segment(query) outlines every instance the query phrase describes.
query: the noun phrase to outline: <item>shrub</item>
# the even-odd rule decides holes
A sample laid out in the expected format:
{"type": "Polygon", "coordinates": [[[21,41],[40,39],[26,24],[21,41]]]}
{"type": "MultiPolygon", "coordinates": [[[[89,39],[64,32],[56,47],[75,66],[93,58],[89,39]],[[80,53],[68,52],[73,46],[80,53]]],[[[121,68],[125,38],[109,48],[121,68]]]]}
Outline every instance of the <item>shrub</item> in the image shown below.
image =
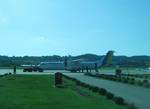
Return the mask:
{"type": "Polygon", "coordinates": [[[71,78],[72,81],[78,81],[74,78],[71,78]]]}
{"type": "Polygon", "coordinates": [[[86,83],[81,82],[81,85],[79,86],[85,87],[86,85],[86,83]]]}
{"type": "Polygon", "coordinates": [[[129,73],[125,76],[129,77],[131,75],[129,73]]]}
{"type": "Polygon", "coordinates": [[[145,75],[145,78],[148,79],[148,75],[145,75]]]}
{"type": "Polygon", "coordinates": [[[130,78],[128,77],[125,79],[130,80],[130,78]]]}
{"type": "Polygon", "coordinates": [[[143,78],[144,76],[143,75],[139,75],[139,78],[143,78]]]}
{"type": "Polygon", "coordinates": [[[89,84],[85,84],[84,86],[85,88],[89,88],[91,86],[89,84]]]}
{"type": "Polygon", "coordinates": [[[143,83],[143,86],[147,88],[150,88],[150,83],[143,83]]]}
{"type": "Polygon", "coordinates": [[[117,78],[113,77],[112,79],[113,81],[117,81],[117,78]]]}
{"type": "Polygon", "coordinates": [[[113,80],[113,77],[111,77],[110,80],[113,80]]]}
{"type": "Polygon", "coordinates": [[[104,95],[106,95],[107,91],[106,89],[102,88],[99,89],[99,94],[104,95]]]}
{"type": "Polygon", "coordinates": [[[112,74],[111,76],[110,74],[107,78],[110,80],[114,79],[113,78],[112,74]]]}
{"type": "Polygon", "coordinates": [[[117,68],[115,72],[116,74],[117,75],[121,75],[122,71],[123,70],[119,68],[118,69],[117,68]]]}
{"type": "Polygon", "coordinates": [[[140,74],[139,77],[140,78],[144,78],[144,75],[140,74]]]}
{"type": "Polygon", "coordinates": [[[76,81],[76,85],[80,86],[81,84],[81,82],[80,81],[76,81]]]}
{"type": "Polygon", "coordinates": [[[118,78],[117,81],[120,82],[121,82],[121,78],[118,78]]]}
{"type": "Polygon", "coordinates": [[[127,78],[126,77],[122,77],[123,80],[127,78]]]}
{"type": "Polygon", "coordinates": [[[133,104],[128,104],[127,109],[140,109],[138,108],[133,104]]]}
{"type": "Polygon", "coordinates": [[[98,92],[99,90],[99,88],[97,87],[93,87],[92,90],[94,92],[98,92]]]}
{"type": "Polygon", "coordinates": [[[84,75],[90,76],[89,73],[85,72],[87,73],[84,73],[84,75]]]}
{"type": "Polygon", "coordinates": [[[135,81],[135,78],[131,78],[132,81],[135,81]]]}
{"type": "Polygon", "coordinates": [[[142,86],[143,84],[143,82],[139,80],[137,81],[137,85],[142,86]]]}
{"type": "Polygon", "coordinates": [[[125,105],[125,102],[123,98],[121,97],[115,97],[114,99],[115,103],[121,105],[125,105]]]}
{"type": "Polygon", "coordinates": [[[148,83],[148,80],[144,79],[146,80],[143,80],[143,83],[148,83]]]}
{"type": "Polygon", "coordinates": [[[77,82],[80,80],[75,79],[72,81],[77,82]]]}
{"type": "Polygon", "coordinates": [[[139,75],[137,74],[135,74],[135,77],[139,77],[139,75]]]}
{"type": "Polygon", "coordinates": [[[131,77],[134,77],[134,74],[130,74],[131,77]]]}
{"type": "Polygon", "coordinates": [[[6,76],[10,74],[6,73],[3,75],[6,76]]]}
{"type": "Polygon", "coordinates": [[[129,80],[125,79],[121,81],[124,83],[128,83],[128,81],[129,80]]]}
{"type": "Polygon", "coordinates": [[[131,81],[133,80],[129,81],[129,84],[133,84],[131,85],[135,84],[135,81],[131,81]]]}
{"type": "Polygon", "coordinates": [[[113,99],[114,96],[115,95],[109,92],[107,92],[106,97],[108,99],[113,99]]]}
{"type": "Polygon", "coordinates": [[[93,86],[89,86],[89,90],[92,90],[93,88],[93,86]]]}

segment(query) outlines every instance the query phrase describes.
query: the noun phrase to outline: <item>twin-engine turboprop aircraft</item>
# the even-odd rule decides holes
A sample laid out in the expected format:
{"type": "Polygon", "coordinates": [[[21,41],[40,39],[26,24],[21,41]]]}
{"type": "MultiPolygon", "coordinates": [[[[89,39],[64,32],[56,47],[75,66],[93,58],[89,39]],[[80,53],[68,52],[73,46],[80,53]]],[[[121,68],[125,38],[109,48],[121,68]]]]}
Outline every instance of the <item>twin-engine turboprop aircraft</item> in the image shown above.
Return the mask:
{"type": "Polygon", "coordinates": [[[84,72],[85,69],[87,72],[92,70],[96,70],[94,71],[98,72],[98,68],[102,67],[103,66],[107,66],[112,64],[112,59],[114,51],[108,51],[108,53],[99,60],[95,61],[85,61],[84,59],[72,60],[71,57],[65,57],[65,60],[62,62],[42,62],[37,66],[24,68],[23,71],[26,72],[30,72],[34,71],[37,72],[35,71],[43,72],[45,70],[67,70],[73,72],[84,72]]]}

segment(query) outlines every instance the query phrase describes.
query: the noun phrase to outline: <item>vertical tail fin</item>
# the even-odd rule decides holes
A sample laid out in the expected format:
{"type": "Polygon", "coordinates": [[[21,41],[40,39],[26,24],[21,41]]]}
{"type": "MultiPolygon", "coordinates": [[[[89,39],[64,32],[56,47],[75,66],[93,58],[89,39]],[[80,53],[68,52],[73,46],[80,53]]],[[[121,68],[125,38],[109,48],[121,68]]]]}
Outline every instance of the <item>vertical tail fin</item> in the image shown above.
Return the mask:
{"type": "Polygon", "coordinates": [[[107,66],[112,65],[112,60],[114,51],[108,51],[108,52],[104,58],[102,64],[102,66],[107,66]]]}
{"type": "Polygon", "coordinates": [[[109,52],[105,55],[107,56],[104,56],[98,64],[98,67],[105,66],[113,65],[112,64],[112,59],[114,51],[107,51],[109,52]]]}

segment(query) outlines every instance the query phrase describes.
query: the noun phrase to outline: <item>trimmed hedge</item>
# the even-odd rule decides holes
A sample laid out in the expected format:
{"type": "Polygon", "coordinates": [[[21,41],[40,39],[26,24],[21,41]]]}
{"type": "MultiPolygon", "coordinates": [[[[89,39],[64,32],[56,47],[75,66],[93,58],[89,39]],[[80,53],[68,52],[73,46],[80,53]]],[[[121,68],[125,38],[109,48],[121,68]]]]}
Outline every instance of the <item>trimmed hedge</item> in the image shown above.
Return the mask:
{"type": "Polygon", "coordinates": [[[131,78],[132,81],[135,81],[135,78],[131,78]]]}
{"type": "Polygon", "coordinates": [[[146,79],[142,81],[144,82],[142,83],[148,83],[148,80],[146,79]]]}
{"type": "Polygon", "coordinates": [[[125,79],[121,82],[126,83],[130,82],[127,80],[129,79],[125,79]]]}
{"type": "Polygon", "coordinates": [[[102,95],[106,95],[107,91],[106,89],[102,88],[99,89],[99,94],[102,95]]]}
{"type": "Polygon", "coordinates": [[[143,83],[143,86],[147,88],[150,88],[150,83],[143,83]]]}
{"type": "MultiPolygon", "coordinates": [[[[69,77],[65,75],[63,75],[64,77],[73,81],[76,82],[77,85],[87,88],[92,91],[97,93],[98,91],[100,95],[106,96],[106,99],[113,100],[116,104],[121,105],[127,105],[125,102],[125,100],[121,97],[114,97],[114,94],[109,92],[107,92],[107,90],[103,88],[101,88],[87,84],[80,81],[74,78],[69,77]]],[[[128,104],[128,108],[129,109],[139,109],[134,107],[136,106],[128,104]]],[[[128,81],[128,80],[124,78],[124,80],[128,81]]],[[[113,78],[114,80],[114,77],[113,78]]]]}
{"type": "Polygon", "coordinates": [[[97,87],[93,87],[92,90],[94,92],[98,92],[99,90],[99,88],[97,87]]]}
{"type": "Polygon", "coordinates": [[[131,80],[130,79],[129,84],[134,85],[135,83],[135,81],[131,80]]]}
{"type": "Polygon", "coordinates": [[[89,90],[92,90],[93,88],[93,86],[89,86],[89,90]]]}
{"type": "MultiPolygon", "coordinates": [[[[92,75],[93,78],[94,77],[110,80],[113,81],[121,82],[127,84],[135,85],[144,87],[149,88],[150,88],[150,82],[146,79],[140,82],[140,81],[135,79],[134,77],[140,77],[138,76],[144,77],[144,75],[138,74],[122,74],[122,76],[111,75],[103,74],[95,74],[97,75],[92,75]],[[127,77],[124,77],[125,76],[127,77]]],[[[88,76],[91,76],[91,74],[87,73],[89,74],[85,74],[88,76]]]]}
{"type": "Polygon", "coordinates": [[[108,99],[113,99],[114,98],[114,94],[113,94],[109,92],[107,92],[106,97],[108,99]]]}
{"type": "Polygon", "coordinates": [[[0,77],[2,77],[7,76],[13,74],[11,73],[6,73],[2,75],[0,75],[0,77]]]}
{"type": "Polygon", "coordinates": [[[125,102],[123,98],[121,97],[114,97],[114,99],[115,103],[121,105],[125,105],[125,102]]]}
{"type": "Polygon", "coordinates": [[[143,82],[140,80],[138,80],[137,83],[138,86],[143,86],[143,82]]]}

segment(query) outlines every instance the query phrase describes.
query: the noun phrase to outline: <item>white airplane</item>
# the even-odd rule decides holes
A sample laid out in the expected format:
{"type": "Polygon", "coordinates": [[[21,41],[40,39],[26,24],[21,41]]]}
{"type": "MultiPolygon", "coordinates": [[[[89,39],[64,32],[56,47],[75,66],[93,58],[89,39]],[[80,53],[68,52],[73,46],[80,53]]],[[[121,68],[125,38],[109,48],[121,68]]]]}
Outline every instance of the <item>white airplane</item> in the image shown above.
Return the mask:
{"type": "Polygon", "coordinates": [[[105,55],[107,56],[101,57],[103,58],[97,61],[85,61],[84,59],[72,60],[71,57],[65,57],[65,60],[62,62],[42,62],[35,68],[42,70],[67,70],[73,72],[77,72],[77,71],[81,72],[82,70],[82,73],[85,69],[88,73],[88,71],[95,70],[97,72],[98,72],[98,68],[102,67],[103,66],[112,64],[112,59],[114,51],[107,51],[109,52],[105,55]]]}
{"type": "Polygon", "coordinates": [[[37,66],[40,68],[44,70],[65,70],[65,66],[64,62],[42,62],[37,66]]]}

